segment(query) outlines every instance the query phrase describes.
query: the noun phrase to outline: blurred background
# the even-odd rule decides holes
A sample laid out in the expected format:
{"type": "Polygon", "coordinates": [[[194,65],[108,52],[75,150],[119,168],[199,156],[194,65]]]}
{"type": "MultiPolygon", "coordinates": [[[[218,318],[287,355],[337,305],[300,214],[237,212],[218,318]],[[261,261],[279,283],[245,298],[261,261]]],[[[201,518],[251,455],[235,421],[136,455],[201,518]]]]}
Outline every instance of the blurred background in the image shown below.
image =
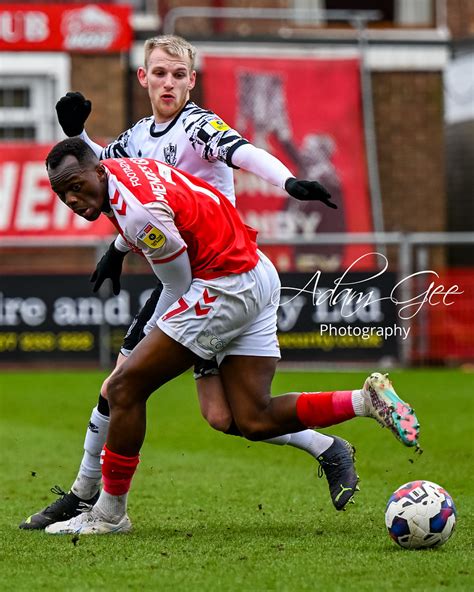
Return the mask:
{"type": "Polygon", "coordinates": [[[155,281],[139,256],[127,256],[121,294],[115,298],[107,285],[95,296],[87,279],[115,232],[106,220],[91,225],[75,219],[50,190],[43,161],[52,144],[63,138],[53,106],[67,90],[81,91],[94,105],[85,128],[98,143],[106,143],[151,111],[147,94],[138,84],[135,71],[142,64],[144,40],[168,32],[184,36],[198,48],[197,83],[191,99],[216,113],[249,140],[279,157],[299,178],[319,179],[331,192],[339,210],[288,199],[285,193],[240,170],[235,173],[237,205],[247,223],[258,229],[261,246],[279,269],[284,287],[304,288],[319,271],[317,304],[311,294],[285,290],[278,324],[283,361],[293,364],[382,366],[469,365],[474,361],[474,0],[150,0],[52,3],[31,1],[0,3],[0,365],[111,365],[131,319],[152,289],[155,281]],[[366,303],[328,293],[344,272],[345,281],[366,303]],[[413,304],[408,310],[395,300],[413,304]]]}

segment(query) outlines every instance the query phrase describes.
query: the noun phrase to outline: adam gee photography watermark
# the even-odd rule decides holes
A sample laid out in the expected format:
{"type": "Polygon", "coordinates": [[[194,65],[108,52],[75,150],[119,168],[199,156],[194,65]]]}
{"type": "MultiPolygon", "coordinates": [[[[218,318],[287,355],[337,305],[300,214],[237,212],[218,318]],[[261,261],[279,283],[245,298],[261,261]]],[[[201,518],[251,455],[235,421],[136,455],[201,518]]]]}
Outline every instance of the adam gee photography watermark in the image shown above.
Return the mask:
{"type": "Polygon", "coordinates": [[[360,338],[363,340],[370,340],[372,336],[382,337],[385,340],[394,337],[398,337],[405,339],[408,337],[411,327],[406,328],[396,325],[384,327],[382,326],[377,327],[357,326],[353,326],[349,325],[345,326],[336,326],[329,324],[320,324],[320,334],[338,337],[355,337],[360,338]]]}
{"type": "Polygon", "coordinates": [[[309,279],[307,274],[286,274],[279,294],[274,295],[280,298],[278,324],[280,345],[287,356],[297,359],[306,351],[307,358],[324,356],[324,352],[334,353],[349,360],[362,358],[366,360],[371,356],[375,360],[383,356],[400,357],[400,345],[415,333],[414,327],[429,314],[432,309],[451,307],[464,292],[457,283],[443,282],[436,271],[427,269],[402,277],[394,271],[388,270],[389,262],[385,255],[377,252],[370,252],[356,259],[343,273],[315,272],[309,279]]]}
{"type": "Polygon", "coordinates": [[[422,270],[400,279],[390,290],[386,296],[381,296],[379,288],[373,286],[376,279],[381,278],[388,271],[388,260],[385,255],[377,252],[370,252],[356,259],[333,283],[333,287],[321,287],[322,272],[317,270],[303,288],[298,288],[282,286],[281,291],[282,297],[287,291],[294,294],[290,297],[282,298],[281,306],[287,306],[301,294],[310,294],[312,298],[312,304],[316,307],[337,308],[341,317],[350,320],[364,309],[369,309],[375,305],[384,301],[389,301],[395,305],[399,320],[408,320],[414,318],[424,307],[441,305],[450,306],[455,303],[455,297],[464,293],[458,285],[444,286],[440,281],[439,274],[433,270],[422,270]],[[373,257],[378,263],[379,270],[361,279],[356,279],[351,275],[357,267],[362,264],[364,259],[373,257]],[[423,285],[423,288],[413,295],[411,293],[414,286],[423,285]]]}

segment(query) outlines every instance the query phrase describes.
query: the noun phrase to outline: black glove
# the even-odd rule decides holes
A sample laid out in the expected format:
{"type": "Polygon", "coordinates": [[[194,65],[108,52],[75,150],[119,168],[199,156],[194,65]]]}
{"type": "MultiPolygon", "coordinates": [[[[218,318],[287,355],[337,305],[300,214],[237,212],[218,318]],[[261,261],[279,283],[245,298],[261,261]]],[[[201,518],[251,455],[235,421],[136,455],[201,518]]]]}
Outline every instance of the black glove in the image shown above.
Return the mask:
{"type": "Polygon", "coordinates": [[[91,111],[91,101],[87,100],[80,92],[69,92],[59,100],[55,106],[59,122],[64,132],[69,138],[81,134],[84,128],[84,124],[88,117],[91,111]]]}
{"type": "Polygon", "coordinates": [[[90,281],[95,283],[93,287],[93,292],[97,292],[105,280],[105,279],[110,278],[112,282],[112,286],[114,295],[118,295],[121,289],[120,282],[120,278],[123,262],[126,252],[122,252],[116,249],[112,241],[107,251],[100,260],[97,265],[95,270],[90,277],[90,281]]]}
{"type": "Polygon", "coordinates": [[[285,183],[285,190],[293,197],[302,201],[320,201],[329,207],[335,209],[339,208],[336,204],[330,201],[331,197],[330,193],[319,183],[315,181],[299,180],[295,178],[289,178],[285,183]]]}

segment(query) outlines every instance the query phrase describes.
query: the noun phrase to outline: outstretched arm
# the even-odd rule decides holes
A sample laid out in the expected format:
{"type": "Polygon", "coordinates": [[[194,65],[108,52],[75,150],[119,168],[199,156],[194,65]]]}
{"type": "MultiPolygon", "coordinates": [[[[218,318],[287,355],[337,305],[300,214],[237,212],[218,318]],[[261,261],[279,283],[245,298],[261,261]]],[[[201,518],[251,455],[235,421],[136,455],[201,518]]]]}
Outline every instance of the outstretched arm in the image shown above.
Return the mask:
{"type": "Polygon", "coordinates": [[[337,209],[337,205],[330,201],[332,195],[317,181],[297,180],[287,167],[275,157],[266,151],[247,143],[236,148],[232,155],[232,164],[253,173],[272,184],[278,187],[285,189],[290,195],[296,199],[304,201],[321,201],[330,208],[337,209]]]}

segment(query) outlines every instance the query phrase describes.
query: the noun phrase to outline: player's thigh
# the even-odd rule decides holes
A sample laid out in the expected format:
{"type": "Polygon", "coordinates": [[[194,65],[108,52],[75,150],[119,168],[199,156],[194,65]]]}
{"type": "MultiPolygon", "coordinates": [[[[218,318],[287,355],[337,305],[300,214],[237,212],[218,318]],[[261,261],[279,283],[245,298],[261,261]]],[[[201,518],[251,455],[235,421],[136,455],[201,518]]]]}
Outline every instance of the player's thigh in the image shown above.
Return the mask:
{"type": "Polygon", "coordinates": [[[220,373],[226,396],[232,411],[234,418],[238,422],[244,420],[252,420],[266,410],[271,400],[271,386],[279,358],[275,357],[269,357],[230,355],[225,357],[220,367],[220,373]]]}
{"type": "Polygon", "coordinates": [[[146,399],[153,391],[182,373],[193,365],[195,357],[192,352],[155,327],[135,348],[122,364],[115,370],[110,378],[108,389],[110,403],[117,402],[122,398],[140,400],[146,399]]]}

